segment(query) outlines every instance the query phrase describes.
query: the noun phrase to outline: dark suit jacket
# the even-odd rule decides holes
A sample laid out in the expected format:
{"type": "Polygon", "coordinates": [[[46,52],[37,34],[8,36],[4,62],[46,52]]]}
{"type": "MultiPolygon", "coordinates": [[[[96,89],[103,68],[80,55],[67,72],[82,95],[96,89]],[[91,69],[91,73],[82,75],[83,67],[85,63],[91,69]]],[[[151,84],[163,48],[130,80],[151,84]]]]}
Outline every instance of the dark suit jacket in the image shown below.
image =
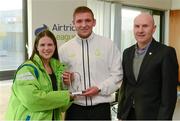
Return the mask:
{"type": "Polygon", "coordinates": [[[124,96],[122,95],[120,96],[118,108],[118,116],[117,114],[118,119],[126,119],[129,111],[134,102],[134,105],[137,119],[172,119],[173,113],[175,108],[177,97],[177,92],[178,70],[178,64],[175,49],[171,47],[169,47],[158,42],[157,42],[153,39],[148,49],[141,65],[137,81],[135,79],[133,71],[133,59],[135,51],[135,45],[131,46],[131,47],[126,49],[123,54],[123,59],[122,63],[124,71],[123,86],[125,88],[121,88],[120,91],[124,91],[124,96]]]}

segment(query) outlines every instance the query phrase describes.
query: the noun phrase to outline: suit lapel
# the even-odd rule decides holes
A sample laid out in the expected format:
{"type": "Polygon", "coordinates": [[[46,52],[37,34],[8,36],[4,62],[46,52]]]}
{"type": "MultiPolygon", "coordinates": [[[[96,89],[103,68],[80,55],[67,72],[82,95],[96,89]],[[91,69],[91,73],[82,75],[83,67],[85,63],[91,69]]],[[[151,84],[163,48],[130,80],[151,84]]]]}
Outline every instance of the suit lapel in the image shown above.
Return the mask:
{"type": "Polygon", "coordinates": [[[128,69],[131,77],[133,78],[132,83],[134,83],[135,85],[136,81],[133,70],[133,61],[135,50],[135,46],[133,46],[130,51],[130,54],[127,56],[129,56],[127,60],[128,62],[128,69]]]}
{"type": "Polygon", "coordinates": [[[148,67],[149,60],[150,62],[151,60],[152,54],[154,54],[155,47],[156,41],[153,39],[147,51],[143,60],[140,68],[139,73],[137,80],[138,81],[139,81],[145,71],[148,67]]]}

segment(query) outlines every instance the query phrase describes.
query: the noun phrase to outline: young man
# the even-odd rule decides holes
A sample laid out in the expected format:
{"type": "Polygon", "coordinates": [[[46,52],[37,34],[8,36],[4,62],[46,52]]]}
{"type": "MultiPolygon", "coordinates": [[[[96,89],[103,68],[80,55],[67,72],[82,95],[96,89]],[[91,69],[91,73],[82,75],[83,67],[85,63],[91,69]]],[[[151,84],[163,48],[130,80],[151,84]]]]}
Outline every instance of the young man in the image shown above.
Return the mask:
{"type": "Polygon", "coordinates": [[[158,42],[153,38],[153,34],[156,28],[153,18],[150,14],[146,13],[142,13],[136,17],[134,21],[134,35],[137,42],[136,44],[126,49],[123,54],[123,60],[122,62],[124,75],[123,82],[119,97],[122,97],[119,99],[118,112],[118,116],[117,114],[118,119],[129,120],[168,120],[172,119],[173,113],[175,108],[177,96],[178,67],[178,64],[175,49],[162,44],[158,42]]]}
{"type": "MultiPolygon", "coordinates": [[[[66,120],[111,120],[110,102],[114,101],[113,93],[120,87],[121,82],[123,75],[120,56],[120,53],[118,49],[111,40],[101,36],[97,35],[93,32],[93,28],[96,24],[96,20],[94,18],[93,12],[89,8],[84,6],[79,6],[81,7],[76,8],[73,14],[73,23],[76,29],[77,34],[74,38],[63,45],[61,47],[59,50],[59,56],[61,61],[67,63],[69,66],[68,71],[74,72],[74,79],[72,82],[68,82],[64,81],[66,85],[68,85],[71,92],[78,91],[83,91],[82,95],[77,96],[72,105],[66,113],[66,120]]],[[[68,73],[64,73],[64,80],[66,80],[66,75],[68,78],[68,73]]]]}

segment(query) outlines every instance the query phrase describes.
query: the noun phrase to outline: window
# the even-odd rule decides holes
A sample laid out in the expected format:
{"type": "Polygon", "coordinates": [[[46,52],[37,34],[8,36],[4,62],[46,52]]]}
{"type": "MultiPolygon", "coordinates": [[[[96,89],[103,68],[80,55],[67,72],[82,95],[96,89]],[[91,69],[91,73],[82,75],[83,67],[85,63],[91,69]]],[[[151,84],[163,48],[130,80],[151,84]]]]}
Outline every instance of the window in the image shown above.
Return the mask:
{"type": "Polygon", "coordinates": [[[123,52],[123,50],[131,45],[133,45],[135,42],[133,32],[133,21],[136,16],[142,12],[138,10],[124,9],[120,10],[122,11],[121,16],[122,14],[122,18],[121,33],[121,52],[123,52]]]}
{"type": "Polygon", "coordinates": [[[25,59],[25,42],[23,28],[24,27],[23,20],[23,0],[7,0],[3,1],[1,0],[0,3],[0,80],[8,78],[12,78],[13,72],[13,71],[17,69],[17,68],[25,59]]]}
{"type": "Polygon", "coordinates": [[[102,1],[94,0],[87,0],[87,4],[93,11],[96,19],[96,25],[94,29],[94,32],[101,35],[105,36],[112,39],[122,52],[123,52],[125,48],[129,47],[134,44],[136,43],[133,33],[133,22],[135,17],[142,12],[147,12],[152,14],[154,18],[156,26],[156,30],[153,36],[158,41],[163,42],[164,38],[164,26],[162,26],[166,23],[164,22],[165,16],[163,11],[153,10],[144,8],[129,6],[123,5],[119,3],[113,2],[102,1]]]}

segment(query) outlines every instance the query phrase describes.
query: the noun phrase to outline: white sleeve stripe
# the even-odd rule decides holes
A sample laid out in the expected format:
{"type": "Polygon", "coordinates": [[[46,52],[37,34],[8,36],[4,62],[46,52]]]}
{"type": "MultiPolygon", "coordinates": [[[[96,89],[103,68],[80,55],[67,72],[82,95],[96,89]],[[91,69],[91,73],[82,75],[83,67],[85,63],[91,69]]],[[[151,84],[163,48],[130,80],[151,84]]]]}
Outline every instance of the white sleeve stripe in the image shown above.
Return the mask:
{"type": "Polygon", "coordinates": [[[36,78],[29,72],[25,72],[27,73],[18,74],[16,77],[17,80],[34,80],[36,78]]]}

